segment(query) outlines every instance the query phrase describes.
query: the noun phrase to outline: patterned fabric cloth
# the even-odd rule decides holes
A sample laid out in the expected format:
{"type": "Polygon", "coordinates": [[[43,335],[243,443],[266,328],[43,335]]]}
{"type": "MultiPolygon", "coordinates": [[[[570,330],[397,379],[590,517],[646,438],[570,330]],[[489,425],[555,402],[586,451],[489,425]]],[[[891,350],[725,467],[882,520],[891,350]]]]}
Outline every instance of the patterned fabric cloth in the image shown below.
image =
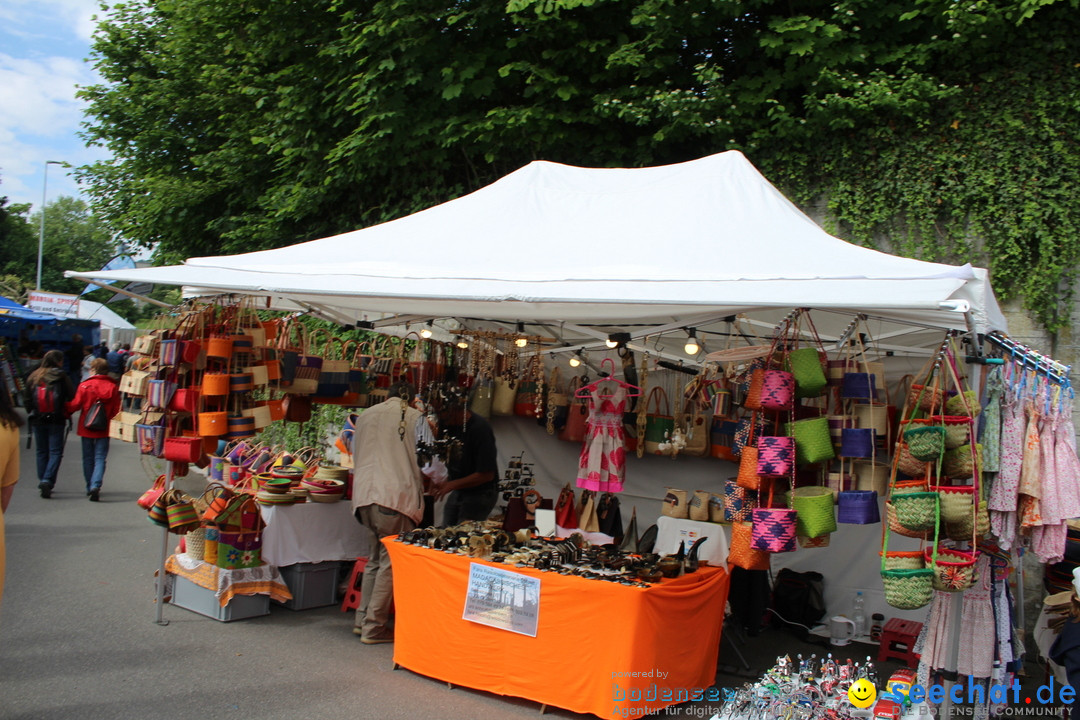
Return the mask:
{"type": "Polygon", "coordinates": [[[980,441],[983,446],[983,471],[987,473],[994,473],[998,472],[1000,465],[1001,431],[1001,402],[1004,389],[1001,368],[994,368],[988,375],[986,385],[986,402],[982,414],[982,432],[980,441]]]}
{"type": "Polygon", "coordinates": [[[580,456],[577,487],[600,492],[618,492],[622,490],[625,476],[625,457],[623,416],[627,398],[626,388],[621,384],[609,395],[602,394],[601,389],[606,382],[593,389],[589,397],[589,413],[586,436],[580,456]]]}
{"type": "Polygon", "coordinates": [[[199,586],[214,591],[221,607],[225,607],[235,595],[269,594],[274,601],[283,602],[290,600],[292,596],[277,567],[265,564],[256,567],[231,570],[217,567],[198,560],[185,554],[171,555],[166,562],[166,572],[184,577],[199,586]]]}

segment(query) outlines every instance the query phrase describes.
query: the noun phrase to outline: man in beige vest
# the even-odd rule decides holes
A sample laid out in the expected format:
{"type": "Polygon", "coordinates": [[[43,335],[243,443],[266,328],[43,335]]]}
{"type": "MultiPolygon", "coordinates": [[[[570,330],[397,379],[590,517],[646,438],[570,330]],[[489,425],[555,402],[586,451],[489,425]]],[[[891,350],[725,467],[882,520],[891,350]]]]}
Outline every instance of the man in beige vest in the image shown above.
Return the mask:
{"type": "Polygon", "coordinates": [[[393,597],[393,583],[390,557],[380,541],[383,537],[414,529],[423,514],[423,481],[416,454],[417,425],[423,415],[407,403],[415,393],[407,383],[398,383],[390,388],[388,400],[362,411],[355,424],[353,452],[354,470],[352,505],[357,520],[371,531],[371,548],[361,587],[361,601],[356,613],[353,631],[366,645],[393,642],[393,631],[389,623],[393,597]]]}

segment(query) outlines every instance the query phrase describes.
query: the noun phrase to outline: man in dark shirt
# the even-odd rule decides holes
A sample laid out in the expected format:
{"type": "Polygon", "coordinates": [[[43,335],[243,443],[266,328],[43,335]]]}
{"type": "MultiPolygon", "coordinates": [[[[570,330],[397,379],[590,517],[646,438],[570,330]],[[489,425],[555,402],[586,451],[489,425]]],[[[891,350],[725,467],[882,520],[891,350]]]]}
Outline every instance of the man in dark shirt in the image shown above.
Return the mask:
{"type": "Polygon", "coordinates": [[[496,445],[493,431],[487,420],[469,411],[460,399],[455,399],[443,408],[439,415],[440,424],[443,430],[458,435],[462,442],[460,453],[449,463],[449,481],[433,485],[429,493],[437,500],[447,497],[443,512],[443,526],[452,526],[468,520],[486,520],[497,501],[497,480],[498,474],[496,445]]]}

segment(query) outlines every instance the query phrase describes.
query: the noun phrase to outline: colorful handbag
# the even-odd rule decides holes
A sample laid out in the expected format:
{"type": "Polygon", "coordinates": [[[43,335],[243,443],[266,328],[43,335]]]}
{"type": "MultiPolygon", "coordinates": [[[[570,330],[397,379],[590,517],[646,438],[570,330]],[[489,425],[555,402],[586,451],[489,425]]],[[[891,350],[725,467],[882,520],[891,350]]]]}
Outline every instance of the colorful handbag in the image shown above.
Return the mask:
{"type": "Polygon", "coordinates": [[[795,386],[794,376],[789,372],[781,370],[764,370],[761,394],[761,405],[762,409],[777,411],[787,410],[793,407],[795,386]]]}
{"type": "Polygon", "coordinates": [[[180,356],[179,349],[179,341],[175,339],[162,339],[159,344],[159,360],[162,365],[172,366],[178,364],[180,356]]]}
{"type": "Polygon", "coordinates": [[[644,407],[646,414],[645,437],[645,453],[659,455],[670,455],[672,450],[662,450],[660,446],[664,443],[668,443],[674,430],[674,419],[670,414],[670,405],[666,392],[662,387],[656,386],[649,391],[644,407]],[[655,405],[655,410],[650,411],[650,406],[655,405]],[[665,408],[661,409],[661,400],[662,400],[665,408]]]}
{"type": "Polygon", "coordinates": [[[163,456],[165,460],[183,463],[195,463],[202,457],[202,439],[198,437],[173,436],[164,439],[163,456]]]}
{"type": "Polygon", "coordinates": [[[796,513],[796,534],[809,538],[815,538],[837,531],[834,495],[828,487],[812,486],[796,487],[791,494],[791,504],[796,513]]]}
{"type": "Polygon", "coordinates": [[[176,383],[165,379],[153,379],[148,381],[147,395],[146,398],[148,407],[164,410],[168,408],[171,399],[176,389],[176,383]]]}
{"type": "Polygon", "coordinates": [[[823,364],[822,353],[815,347],[794,349],[788,353],[787,363],[795,382],[795,398],[811,398],[821,395],[828,383],[823,364]]]}
{"type": "Polygon", "coordinates": [[[830,460],[835,457],[835,452],[832,442],[828,418],[823,416],[798,420],[787,424],[787,433],[794,438],[796,450],[796,462],[800,465],[816,464],[830,460]]]}
{"type": "Polygon", "coordinates": [[[163,474],[158,476],[153,485],[140,496],[136,501],[139,506],[147,510],[151,508],[160,496],[165,491],[166,481],[166,476],[163,474]]]}
{"type": "Polygon", "coordinates": [[[758,505],[758,492],[740,486],[735,478],[729,478],[725,483],[725,488],[722,502],[723,512],[722,519],[727,522],[746,522],[751,520],[751,511],[758,505]]]}
{"type": "Polygon", "coordinates": [[[710,455],[718,459],[735,462],[738,457],[735,452],[734,445],[735,433],[738,427],[737,423],[722,417],[714,416],[711,423],[710,434],[710,455]]]}
{"type": "Polygon", "coordinates": [[[728,562],[738,567],[748,570],[769,570],[771,557],[768,551],[756,549],[753,544],[753,523],[735,522],[732,526],[732,533],[729,551],[728,562]]]}
{"type": "Polygon", "coordinates": [[[758,438],[757,445],[757,474],[763,477],[787,477],[793,472],[795,461],[795,443],[794,438],[783,436],[763,436],[758,438]]]}
{"type": "Polygon", "coordinates": [[[196,411],[198,406],[199,390],[193,387],[178,388],[173,394],[169,404],[168,409],[174,412],[185,413],[192,413],[196,411]]]}
{"type": "Polygon", "coordinates": [[[841,434],[841,443],[839,455],[845,458],[874,458],[876,451],[876,437],[873,428],[843,428],[841,434]]]}
{"type": "Polygon", "coordinates": [[[144,416],[146,422],[135,424],[136,438],[141,454],[157,457],[162,457],[165,435],[164,420],[150,421],[144,416]]]}
{"type": "Polygon", "coordinates": [[[349,390],[349,384],[350,360],[345,357],[346,349],[341,340],[324,333],[327,338],[322,350],[322,362],[316,389],[313,394],[319,397],[336,398],[343,397],[349,390]],[[337,353],[338,357],[334,357],[332,348],[336,344],[338,349],[337,353]]]}
{"type": "Polygon", "coordinates": [[[262,542],[261,532],[254,530],[241,529],[237,531],[219,530],[217,540],[217,566],[226,569],[235,569],[256,567],[262,564],[261,554],[262,542]]]}
{"type": "Polygon", "coordinates": [[[873,491],[860,491],[856,490],[839,492],[837,500],[837,522],[847,524],[871,524],[880,522],[880,512],[878,502],[878,494],[873,491]]]}
{"type": "Polygon", "coordinates": [[[759,508],[752,509],[752,548],[772,553],[791,552],[797,550],[796,529],[796,511],[788,508],[759,508]]]}

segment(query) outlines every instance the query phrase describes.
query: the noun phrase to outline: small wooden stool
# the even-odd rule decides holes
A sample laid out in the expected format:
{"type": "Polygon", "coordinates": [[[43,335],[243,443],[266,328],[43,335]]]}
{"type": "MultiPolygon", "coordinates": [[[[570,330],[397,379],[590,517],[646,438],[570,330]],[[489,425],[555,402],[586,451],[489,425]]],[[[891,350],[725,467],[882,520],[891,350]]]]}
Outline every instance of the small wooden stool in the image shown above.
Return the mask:
{"type": "Polygon", "coordinates": [[[348,581],[346,590],[341,607],[342,612],[357,609],[361,601],[361,587],[364,571],[368,562],[368,557],[362,557],[356,559],[348,581]]]}
{"type": "Polygon", "coordinates": [[[886,623],[882,631],[877,661],[894,660],[904,661],[909,667],[917,667],[919,655],[914,652],[914,646],[923,624],[916,621],[893,618],[886,623]]]}

